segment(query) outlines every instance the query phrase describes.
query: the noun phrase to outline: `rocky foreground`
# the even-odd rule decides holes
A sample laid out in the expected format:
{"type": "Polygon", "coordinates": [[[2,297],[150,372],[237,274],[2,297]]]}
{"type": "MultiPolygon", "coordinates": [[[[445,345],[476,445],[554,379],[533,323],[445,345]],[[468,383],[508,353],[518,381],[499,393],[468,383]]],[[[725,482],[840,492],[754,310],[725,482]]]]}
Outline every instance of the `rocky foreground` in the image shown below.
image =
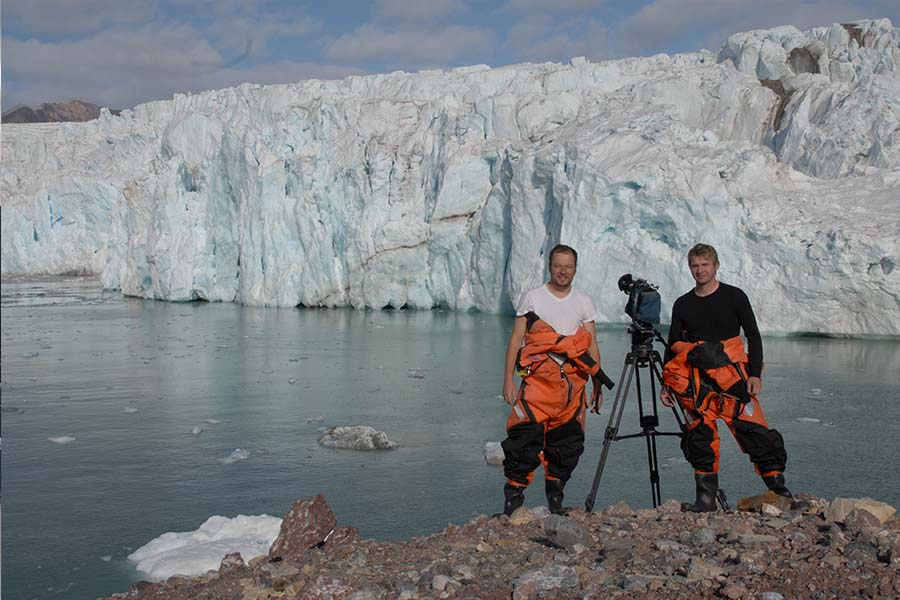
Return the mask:
{"type": "Polygon", "coordinates": [[[359,600],[435,598],[509,599],[556,598],[713,598],[777,600],[783,598],[900,598],[900,518],[893,507],[867,499],[837,499],[831,502],[806,496],[812,507],[802,512],[792,510],[787,501],[772,494],[741,500],[738,512],[703,514],[682,513],[678,502],[670,501],[656,509],[633,510],[622,502],[592,514],[575,507],[566,516],[550,515],[545,508],[520,508],[510,517],[480,516],[462,526],[450,525],[443,532],[399,542],[363,541],[353,527],[336,527],[336,518],[322,496],[298,501],[284,519],[280,534],[267,555],[245,561],[238,553],[225,556],[219,569],[196,579],[176,575],[160,583],[138,582],[126,593],[112,595],[110,599],[184,599],[193,598],[259,600],[270,598],[306,600],[340,598],[359,600]]]}

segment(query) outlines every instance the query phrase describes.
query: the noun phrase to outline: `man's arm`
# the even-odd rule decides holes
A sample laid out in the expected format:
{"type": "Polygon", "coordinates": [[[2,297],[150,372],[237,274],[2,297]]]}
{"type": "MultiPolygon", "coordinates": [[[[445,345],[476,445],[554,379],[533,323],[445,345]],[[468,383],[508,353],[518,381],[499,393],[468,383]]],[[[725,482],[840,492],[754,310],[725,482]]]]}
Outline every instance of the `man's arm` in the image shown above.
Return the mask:
{"type": "Polygon", "coordinates": [[[761,336],[755,316],[749,299],[741,289],[737,301],[737,313],[740,324],[748,343],[748,394],[757,395],[762,390],[761,375],[763,364],[763,352],[761,336]]]}
{"type": "Polygon", "coordinates": [[[671,349],[672,345],[678,341],[682,341],[682,336],[684,328],[684,324],[682,319],[679,302],[676,300],[673,306],[669,330],[667,347],[664,354],[664,362],[667,362],[674,357],[674,353],[671,349]]]}
{"type": "Polygon", "coordinates": [[[514,376],[517,355],[522,346],[526,330],[526,316],[517,316],[515,320],[513,330],[510,336],[506,353],[503,392],[503,398],[505,402],[511,405],[515,403],[516,391],[514,376]]]}
{"type": "MultiPolygon", "coordinates": [[[[588,348],[588,352],[598,365],[598,369],[602,367],[600,354],[597,339],[595,322],[591,321],[582,325],[591,336],[591,340],[588,348]]],[[[591,403],[590,408],[592,413],[598,413],[602,406],[603,400],[602,387],[595,378],[592,385],[591,403]]]]}

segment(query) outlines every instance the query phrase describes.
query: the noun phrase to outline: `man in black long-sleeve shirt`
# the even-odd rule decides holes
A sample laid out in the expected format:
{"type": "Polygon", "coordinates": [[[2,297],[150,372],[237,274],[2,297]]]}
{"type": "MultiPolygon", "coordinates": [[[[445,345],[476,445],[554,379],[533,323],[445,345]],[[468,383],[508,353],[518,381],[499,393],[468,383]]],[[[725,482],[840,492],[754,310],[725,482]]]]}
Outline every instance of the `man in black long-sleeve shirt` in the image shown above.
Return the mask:
{"type": "Polygon", "coordinates": [[[663,404],[671,406],[677,397],[690,419],[687,432],[682,439],[682,449],[695,470],[697,497],[695,504],[683,504],[683,510],[699,512],[715,511],[718,486],[719,444],[716,420],[721,418],[729,428],[743,451],[748,454],[769,489],[782,496],[793,497],[784,482],[783,473],[787,458],[781,434],[768,427],[757,398],[762,388],[763,351],[761,337],[749,299],[741,289],[718,281],[716,277],[719,265],[717,253],[711,245],[698,244],[689,251],[688,260],[695,288],[677,299],[673,307],[665,370],[665,386],[662,395],[663,404]],[[748,343],[746,354],[740,337],[742,329],[748,343]]]}

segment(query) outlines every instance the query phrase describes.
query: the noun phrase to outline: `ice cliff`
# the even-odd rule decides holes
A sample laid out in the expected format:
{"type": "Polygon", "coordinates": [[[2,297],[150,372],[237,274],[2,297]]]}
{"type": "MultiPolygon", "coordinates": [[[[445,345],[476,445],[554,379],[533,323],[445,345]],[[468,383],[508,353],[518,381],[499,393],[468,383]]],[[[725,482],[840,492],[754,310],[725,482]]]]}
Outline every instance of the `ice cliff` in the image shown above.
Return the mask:
{"type": "Polygon", "coordinates": [[[614,283],[626,271],[660,284],[666,310],[691,284],[684,255],[699,240],[718,246],[722,263],[720,279],[743,286],[753,300],[764,331],[900,335],[900,138],[900,30],[884,19],[800,31],[792,26],[732,35],[717,55],[704,51],[593,63],[579,57],[568,64],[532,64],[390,74],[272,86],[248,85],[151,103],[88,123],[2,125],[2,272],[4,276],[72,272],[99,273],[104,286],[135,296],[179,301],[201,299],[261,305],[446,308],[502,311],[545,277],[546,252],[559,241],[576,247],[581,255],[576,283],[594,297],[602,321],[622,321],[624,298],[614,283]]]}

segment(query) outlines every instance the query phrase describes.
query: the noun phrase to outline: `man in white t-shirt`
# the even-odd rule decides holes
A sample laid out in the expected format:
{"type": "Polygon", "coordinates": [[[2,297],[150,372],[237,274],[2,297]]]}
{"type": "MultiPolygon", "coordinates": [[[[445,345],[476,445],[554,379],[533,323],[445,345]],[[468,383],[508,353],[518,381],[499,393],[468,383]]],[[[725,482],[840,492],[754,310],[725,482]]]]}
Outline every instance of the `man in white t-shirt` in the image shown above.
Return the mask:
{"type": "MultiPolygon", "coordinates": [[[[596,309],[590,297],[572,287],[577,265],[577,252],[569,246],[558,245],[549,253],[550,282],[524,294],[517,308],[517,315],[506,353],[503,398],[512,408],[507,424],[507,437],[502,444],[504,451],[505,498],[504,513],[508,515],[524,503],[524,491],[533,478],[533,471],[542,463],[545,471],[545,489],[551,513],[562,513],[563,489],[584,450],[584,421],[587,404],[585,393],[586,381],[599,371],[600,359],[595,330],[596,309]],[[513,374],[522,376],[522,384],[517,390],[513,374]]],[[[594,384],[591,411],[598,412],[602,401],[600,387],[594,384]]]]}

